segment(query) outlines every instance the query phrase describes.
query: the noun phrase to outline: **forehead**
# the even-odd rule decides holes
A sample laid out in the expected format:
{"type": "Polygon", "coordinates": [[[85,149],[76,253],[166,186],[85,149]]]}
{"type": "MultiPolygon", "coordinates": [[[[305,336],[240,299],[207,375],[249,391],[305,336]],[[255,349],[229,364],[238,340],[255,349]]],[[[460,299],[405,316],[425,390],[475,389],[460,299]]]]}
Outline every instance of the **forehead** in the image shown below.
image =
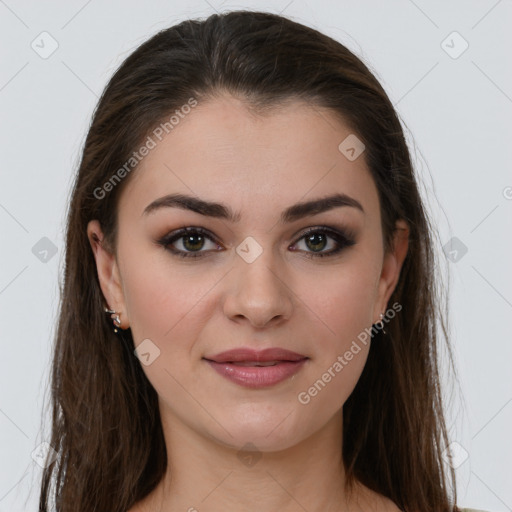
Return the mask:
{"type": "Polygon", "coordinates": [[[149,203],[163,195],[178,192],[228,204],[236,211],[250,211],[274,213],[293,203],[338,192],[357,198],[369,214],[378,215],[378,198],[374,183],[365,163],[364,154],[354,160],[349,160],[338,146],[350,136],[354,136],[349,127],[330,111],[304,102],[295,101],[271,110],[262,115],[252,113],[242,100],[225,95],[197,105],[190,113],[182,116],[177,124],[159,139],[153,136],[155,144],[130,177],[120,199],[120,210],[127,209],[140,215],[149,203]]]}

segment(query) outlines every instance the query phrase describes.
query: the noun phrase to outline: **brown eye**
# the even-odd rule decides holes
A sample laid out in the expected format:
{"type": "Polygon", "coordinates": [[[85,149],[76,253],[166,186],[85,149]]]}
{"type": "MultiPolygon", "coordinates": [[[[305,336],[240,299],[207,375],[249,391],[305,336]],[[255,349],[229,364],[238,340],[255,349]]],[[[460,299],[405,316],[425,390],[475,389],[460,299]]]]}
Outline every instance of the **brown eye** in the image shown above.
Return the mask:
{"type": "Polygon", "coordinates": [[[219,250],[219,246],[213,237],[201,228],[188,227],[168,234],[158,241],[158,244],[162,246],[173,254],[184,258],[191,257],[202,257],[210,252],[219,250]],[[210,250],[201,250],[205,247],[210,250]],[[210,242],[210,247],[207,246],[210,242]]]}
{"type": "Polygon", "coordinates": [[[196,251],[201,249],[204,245],[205,237],[200,234],[191,234],[181,237],[182,241],[182,245],[184,246],[187,251],[196,251]]]}
{"type": "Polygon", "coordinates": [[[316,232],[305,237],[305,243],[313,252],[317,252],[326,248],[327,242],[328,237],[323,233],[316,232]]]}
{"type": "Polygon", "coordinates": [[[303,235],[296,244],[304,241],[305,249],[299,248],[298,250],[304,251],[308,257],[323,257],[337,254],[346,248],[356,244],[353,236],[328,228],[313,228],[303,235]],[[329,248],[331,249],[326,252],[322,252],[329,248]],[[329,240],[334,240],[330,244],[329,240]]]}

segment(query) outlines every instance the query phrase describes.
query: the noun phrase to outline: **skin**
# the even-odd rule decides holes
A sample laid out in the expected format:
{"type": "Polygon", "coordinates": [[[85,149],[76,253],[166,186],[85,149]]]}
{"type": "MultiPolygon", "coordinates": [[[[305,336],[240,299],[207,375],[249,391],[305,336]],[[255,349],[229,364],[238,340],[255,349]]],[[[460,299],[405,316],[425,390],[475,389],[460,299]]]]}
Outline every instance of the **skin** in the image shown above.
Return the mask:
{"type": "MultiPolygon", "coordinates": [[[[396,285],[408,245],[408,226],[399,220],[393,250],[384,255],[378,192],[362,156],[350,162],[337,147],[352,132],[330,112],[296,101],[261,117],[250,113],[242,101],[225,94],[198,106],[149,153],[130,177],[120,197],[117,255],[111,254],[100,244],[103,236],[99,223],[91,220],[87,229],[106,303],[120,314],[122,329],[130,327],[136,346],[148,337],[161,353],[144,371],[158,394],[169,465],[166,475],[157,488],[128,512],[159,511],[313,511],[399,510],[392,502],[358,484],[350,497],[343,489],[344,471],[341,462],[343,405],[358,381],[367,358],[369,343],[305,406],[296,397],[310,388],[363,331],[379,320],[396,285]],[[255,348],[282,347],[310,357],[302,369],[291,378],[269,388],[246,389],[217,374],[202,358],[241,346],[255,348]],[[164,195],[178,192],[225,204],[241,215],[236,223],[177,208],[162,208],[143,216],[144,207],[164,195]],[[339,207],[286,224],[277,222],[282,211],[293,204],[330,195],[334,192],[345,193],[361,203],[364,213],[353,207],[339,207]],[[201,258],[180,259],[157,243],[162,236],[185,226],[203,227],[216,238],[191,245],[206,255],[201,258]],[[324,225],[354,232],[356,243],[331,257],[307,258],[316,251],[327,253],[338,245],[330,237],[318,246],[307,245],[303,233],[308,228],[324,225]],[[250,235],[264,250],[251,264],[237,254],[236,248],[250,235]],[[243,462],[241,449],[249,443],[259,459],[251,465],[243,462]]],[[[183,238],[172,243],[175,248],[187,251],[183,238]]]]}

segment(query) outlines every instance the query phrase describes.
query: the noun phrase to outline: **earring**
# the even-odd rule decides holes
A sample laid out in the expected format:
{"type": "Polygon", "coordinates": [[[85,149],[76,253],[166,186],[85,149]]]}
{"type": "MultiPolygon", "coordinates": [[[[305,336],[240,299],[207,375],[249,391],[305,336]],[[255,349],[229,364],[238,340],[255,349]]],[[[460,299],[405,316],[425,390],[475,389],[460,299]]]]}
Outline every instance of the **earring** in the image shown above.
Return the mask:
{"type": "Polygon", "coordinates": [[[120,327],[121,323],[120,317],[118,313],[114,310],[110,310],[109,308],[104,308],[105,313],[106,313],[110,314],[112,319],[115,326],[114,331],[114,333],[118,333],[118,331],[117,327],[120,327]]]}
{"type": "Polygon", "coordinates": [[[379,328],[380,329],[381,329],[383,334],[386,334],[386,331],[384,329],[384,321],[383,323],[384,314],[382,313],[380,313],[380,322],[378,322],[379,328]]]}

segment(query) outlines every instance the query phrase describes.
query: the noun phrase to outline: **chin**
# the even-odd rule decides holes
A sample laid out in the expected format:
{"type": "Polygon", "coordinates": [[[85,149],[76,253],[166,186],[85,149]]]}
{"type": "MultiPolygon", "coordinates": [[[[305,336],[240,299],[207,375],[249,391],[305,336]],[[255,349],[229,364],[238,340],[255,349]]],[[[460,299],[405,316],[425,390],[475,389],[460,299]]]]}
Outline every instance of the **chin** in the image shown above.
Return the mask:
{"type": "Polygon", "coordinates": [[[304,432],[300,432],[304,429],[304,424],[295,419],[295,414],[289,409],[278,408],[275,412],[272,407],[261,405],[266,408],[266,413],[256,409],[251,412],[240,411],[236,414],[230,415],[229,422],[221,422],[227,431],[223,429],[216,429],[219,436],[214,436],[219,442],[232,448],[238,450],[248,445],[245,449],[250,451],[271,452],[283,450],[292,447],[308,435],[304,432]]]}
{"type": "Polygon", "coordinates": [[[233,437],[226,435],[221,438],[215,438],[217,442],[226,446],[238,452],[245,451],[258,453],[268,453],[277,452],[291,448],[300,442],[300,439],[296,439],[288,434],[280,435],[272,433],[268,436],[268,432],[256,432],[252,430],[245,431],[241,430],[233,433],[233,437]]]}

